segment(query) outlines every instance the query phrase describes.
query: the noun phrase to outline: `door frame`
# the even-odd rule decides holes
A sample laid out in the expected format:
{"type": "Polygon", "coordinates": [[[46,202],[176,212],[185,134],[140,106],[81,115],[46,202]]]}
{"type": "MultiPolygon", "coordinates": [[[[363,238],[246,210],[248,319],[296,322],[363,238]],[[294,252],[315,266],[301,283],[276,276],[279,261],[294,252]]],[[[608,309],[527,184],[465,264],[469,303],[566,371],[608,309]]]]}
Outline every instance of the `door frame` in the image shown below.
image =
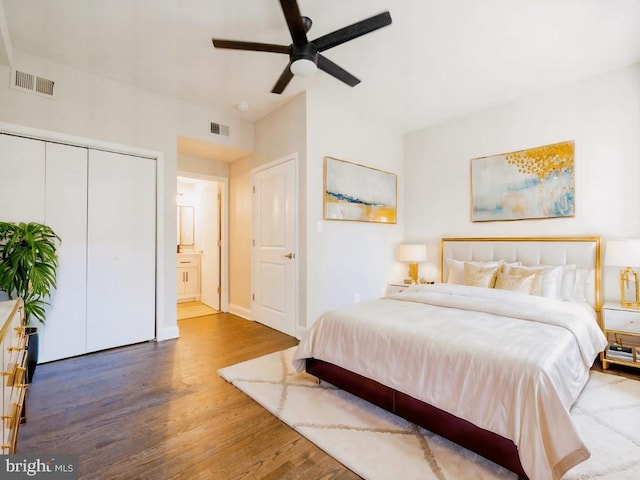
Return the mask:
{"type": "Polygon", "coordinates": [[[183,177],[210,181],[222,184],[222,194],[220,197],[220,236],[221,240],[220,265],[220,312],[229,312],[229,268],[228,247],[229,243],[228,206],[229,182],[229,178],[205,174],[178,170],[175,177],[183,177]]]}
{"type": "Polygon", "coordinates": [[[251,319],[255,320],[254,304],[253,297],[256,291],[255,266],[255,249],[254,245],[255,235],[255,226],[258,219],[255,207],[255,178],[256,174],[290,161],[293,161],[294,171],[294,190],[293,194],[294,198],[293,205],[294,211],[293,216],[295,221],[294,236],[294,251],[296,255],[296,261],[294,262],[293,302],[293,333],[297,336],[299,317],[300,270],[299,265],[301,260],[299,244],[300,215],[299,200],[299,166],[298,153],[294,152],[280,158],[264,164],[251,170],[252,206],[252,222],[251,226],[252,230],[251,267],[251,319]]]}

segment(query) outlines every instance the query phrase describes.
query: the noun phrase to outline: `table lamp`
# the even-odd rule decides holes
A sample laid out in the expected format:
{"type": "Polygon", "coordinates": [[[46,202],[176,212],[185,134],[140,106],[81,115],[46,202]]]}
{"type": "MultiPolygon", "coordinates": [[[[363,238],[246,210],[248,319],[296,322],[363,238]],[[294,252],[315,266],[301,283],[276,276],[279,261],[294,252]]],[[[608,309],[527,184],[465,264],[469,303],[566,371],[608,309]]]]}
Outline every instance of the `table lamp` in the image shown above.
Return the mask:
{"type": "Polygon", "coordinates": [[[609,266],[624,267],[620,271],[621,305],[628,308],[640,309],[640,300],[638,278],[638,274],[630,267],[635,266],[640,266],[640,239],[627,239],[625,240],[611,240],[606,242],[605,266],[609,266]],[[634,285],[635,295],[633,299],[627,299],[625,293],[629,288],[630,280],[634,285]]]}
{"type": "Polygon", "coordinates": [[[423,262],[427,260],[427,252],[425,244],[400,244],[397,249],[397,260],[403,262],[409,262],[408,273],[411,282],[404,281],[406,283],[410,283],[414,284],[418,283],[418,262],[423,262]]]}

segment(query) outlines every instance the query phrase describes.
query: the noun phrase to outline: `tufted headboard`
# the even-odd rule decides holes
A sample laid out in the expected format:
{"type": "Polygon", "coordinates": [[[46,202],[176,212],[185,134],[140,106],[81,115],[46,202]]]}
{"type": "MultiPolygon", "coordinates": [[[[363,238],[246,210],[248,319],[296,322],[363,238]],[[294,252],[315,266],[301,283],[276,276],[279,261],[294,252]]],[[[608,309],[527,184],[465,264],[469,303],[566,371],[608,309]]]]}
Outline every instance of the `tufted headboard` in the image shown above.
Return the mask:
{"type": "Polygon", "coordinates": [[[568,265],[575,264],[578,269],[592,270],[594,278],[593,286],[594,291],[590,301],[591,305],[598,313],[601,309],[600,287],[601,282],[600,247],[600,237],[594,236],[587,237],[498,237],[476,238],[441,238],[441,281],[446,283],[448,271],[446,267],[446,259],[450,258],[464,261],[484,261],[503,260],[507,262],[520,262],[524,265],[568,265]]]}

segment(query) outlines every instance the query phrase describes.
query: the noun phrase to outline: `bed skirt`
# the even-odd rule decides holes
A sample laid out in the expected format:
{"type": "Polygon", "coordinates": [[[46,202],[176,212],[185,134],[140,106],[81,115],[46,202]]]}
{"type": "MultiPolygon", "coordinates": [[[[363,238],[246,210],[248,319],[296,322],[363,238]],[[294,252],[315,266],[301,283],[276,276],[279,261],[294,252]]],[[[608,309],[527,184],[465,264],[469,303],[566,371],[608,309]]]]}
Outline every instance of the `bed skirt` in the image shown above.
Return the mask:
{"type": "Polygon", "coordinates": [[[333,364],[309,357],[306,361],[306,372],[312,375],[410,421],[458,444],[500,465],[517,474],[521,480],[528,478],[522,467],[516,446],[512,441],[444,411],[389,387],[333,364]]]}

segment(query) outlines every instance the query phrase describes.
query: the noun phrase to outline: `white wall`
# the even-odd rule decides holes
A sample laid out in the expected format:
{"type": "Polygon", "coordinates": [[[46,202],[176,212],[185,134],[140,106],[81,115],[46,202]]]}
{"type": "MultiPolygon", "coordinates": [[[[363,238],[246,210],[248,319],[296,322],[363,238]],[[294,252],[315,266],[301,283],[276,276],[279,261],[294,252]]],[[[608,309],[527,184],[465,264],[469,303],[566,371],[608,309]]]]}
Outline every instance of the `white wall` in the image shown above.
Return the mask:
{"type": "Polygon", "coordinates": [[[405,268],[394,261],[394,248],[402,239],[402,221],[404,208],[403,185],[403,138],[400,132],[388,130],[385,126],[374,123],[356,113],[349,112],[317,93],[305,92],[255,124],[255,154],[230,164],[230,216],[234,219],[230,227],[232,242],[230,249],[231,290],[230,311],[248,316],[250,311],[251,205],[251,169],[294,153],[298,153],[300,183],[299,194],[300,215],[299,248],[299,301],[298,336],[324,311],[340,306],[353,303],[355,294],[359,294],[361,301],[381,296],[388,281],[402,278],[405,268]],[[397,224],[376,224],[360,222],[323,221],[323,156],[331,156],[388,171],[398,174],[398,196],[399,212],[397,224]],[[322,222],[323,232],[317,233],[318,222],[322,222]]]}
{"type": "MultiPolygon", "coordinates": [[[[306,96],[304,92],[255,123],[254,153],[232,163],[230,167],[230,197],[229,208],[231,221],[229,231],[232,241],[229,252],[230,272],[230,288],[229,311],[246,318],[250,318],[251,302],[251,251],[252,229],[252,170],[267,163],[277,160],[293,153],[298,153],[300,204],[301,212],[305,211],[304,185],[306,154],[306,96]]],[[[303,239],[305,216],[303,212],[299,229],[300,247],[298,252],[300,291],[305,292],[304,282],[305,246],[303,239]]],[[[303,308],[304,298],[299,303],[299,315],[303,308]]]]}
{"type": "Polygon", "coordinates": [[[165,315],[165,328],[158,332],[159,339],[177,332],[175,308],[176,298],[175,273],[177,136],[181,135],[206,141],[211,140],[208,133],[209,123],[212,119],[230,125],[234,136],[224,140],[232,146],[248,150],[253,149],[253,125],[230,117],[226,114],[158,95],[19,52],[14,50],[14,65],[28,72],[37,74],[55,81],[56,100],[49,99],[8,88],[10,73],[9,67],[0,64],[0,78],[6,79],[6,83],[0,84],[0,121],[162,152],[164,156],[164,171],[161,175],[159,188],[164,190],[165,223],[162,232],[166,248],[164,252],[159,252],[162,268],[158,293],[163,300],[165,315]]]}
{"type": "Polygon", "coordinates": [[[224,161],[205,158],[194,155],[182,153],[178,153],[177,167],[179,172],[186,172],[218,177],[229,178],[229,163],[224,161]]]}
{"type": "Polygon", "coordinates": [[[301,318],[300,328],[309,327],[323,311],[354,303],[356,293],[364,301],[382,296],[388,281],[402,279],[404,274],[403,266],[395,262],[395,246],[404,240],[403,230],[406,207],[404,188],[407,179],[403,167],[403,137],[400,132],[373,122],[356,112],[349,112],[317,92],[307,92],[307,112],[306,237],[308,257],[306,279],[307,304],[305,318],[301,318]],[[361,222],[323,220],[324,156],[329,156],[398,174],[398,224],[384,224],[361,222]],[[318,232],[318,222],[322,223],[322,232],[318,232]]]}
{"type": "MultiPolygon", "coordinates": [[[[405,138],[406,237],[429,243],[429,271],[436,275],[438,255],[438,239],[443,236],[487,236],[516,235],[520,236],[599,235],[605,240],[609,238],[640,237],[640,80],[640,64],[530,98],[408,134],[405,138]],[[472,223],[470,219],[470,159],[563,141],[575,139],[575,171],[576,217],[555,219],[472,223]]],[[[607,270],[605,277],[605,298],[615,297],[618,286],[615,275],[607,270]]]]}
{"type": "Polygon", "coordinates": [[[251,318],[251,250],[252,228],[252,198],[251,189],[252,185],[251,172],[254,159],[253,154],[233,162],[230,166],[229,185],[229,216],[231,220],[229,224],[229,311],[244,318],[251,318]]]}

